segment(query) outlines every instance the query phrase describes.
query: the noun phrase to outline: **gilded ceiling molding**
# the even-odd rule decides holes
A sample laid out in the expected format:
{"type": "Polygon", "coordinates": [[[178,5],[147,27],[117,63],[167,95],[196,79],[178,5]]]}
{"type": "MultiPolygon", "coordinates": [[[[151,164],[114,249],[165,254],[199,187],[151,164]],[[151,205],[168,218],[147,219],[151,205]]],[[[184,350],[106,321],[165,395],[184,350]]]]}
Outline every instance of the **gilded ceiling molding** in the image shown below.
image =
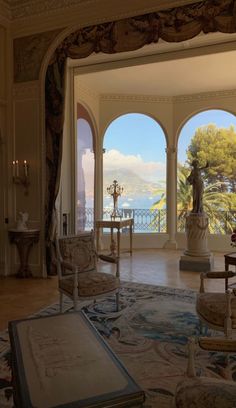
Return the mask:
{"type": "Polygon", "coordinates": [[[101,94],[100,96],[100,100],[103,101],[129,101],[133,102],[150,103],[159,103],[157,102],[166,103],[172,103],[173,101],[173,97],[171,96],[162,96],[150,95],[120,94],[101,94]]]}
{"type": "MultiPolygon", "coordinates": [[[[137,50],[147,44],[156,43],[161,39],[168,42],[176,42],[185,41],[196,36],[201,32],[207,33],[212,32],[218,32],[231,33],[236,32],[236,0],[205,0],[200,2],[139,16],[82,28],[68,35],[57,48],[52,59],[52,63],[56,57],[60,61],[68,57],[73,59],[78,58],[85,58],[94,52],[96,53],[101,52],[109,54],[121,52],[137,50]]],[[[39,72],[43,57],[49,45],[61,30],[56,30],[48,32],[17,39],[14,40],[14,78],[15,82],[19,82],[38,79],[39,72]]]]}
{"type": "Polygon", "coordinates": [[[232,90],[214,91],[208,92],[204,92],[197,94],[186,95],[174,96],[173,98],[173,102],[188,102],[200,100],[214,99],[219,98],[225,98],[236,97],[236,89],[232,90]]]}
{"type": "Polygon", "coordinates": [[[236,97],[236,89],[234,90],[228,90],[218,91],[204,92],[196,94],[192,94],[173,96],[140,95],[128,94],[100,94],[100,101],[126,101],[146,103],[159,103],[157,102],[165,103],[188,102],[193,102],[199,100],[203,100],[221,98],[225,98],[236,97]]]}
{"type": "MultiPolygon", "coordinates": [[[[22,0],[0,0],[10,6],[11,12],[11,16],[13,20],[19,19],[26,18],[34,15],[39,16],[51,14],[63,10],[77,7],[81,5],[86,7],[91,5],[95,8],[104,6],[100,0],[33,0],[35,1],[30,0],[22,2],[22,0]]],[[[186,5],[192,2],[192,0],[156,0],[154,6],[148,6],[147,1],[141,8],[140,6],[142,14],[162,9],[186,5]]],[[[123,18],[128,17],[130,13],[127,8],[127,13],[122,13],[122,16],[118,16],[118,18],[123,18]]],[[[140,9],[138,10],[132,10],[132,15],[136,15],[140,14],[140,9]]]]}
{"type": "Polygon", "coordinates": [[[12,19],[16,19],[28,17],[34,15],[43,15],[62,9],[70,8],[82,4],[98,3],[98,0],[37,0],[33,2],[24,2],[22,5],[22,0],[20,0],[14,4],[11,9],[12,19]]]}
{"type": "Polygon", "coordinates": [[[14,82],[21,82],[30,81],[38,79],[41,66],[44,57],[49,46],[60,32],[62,31],[62,29],[54,30],[33,35],[25,37],[15,39],[13,44],[14,50],[14,82]]]}

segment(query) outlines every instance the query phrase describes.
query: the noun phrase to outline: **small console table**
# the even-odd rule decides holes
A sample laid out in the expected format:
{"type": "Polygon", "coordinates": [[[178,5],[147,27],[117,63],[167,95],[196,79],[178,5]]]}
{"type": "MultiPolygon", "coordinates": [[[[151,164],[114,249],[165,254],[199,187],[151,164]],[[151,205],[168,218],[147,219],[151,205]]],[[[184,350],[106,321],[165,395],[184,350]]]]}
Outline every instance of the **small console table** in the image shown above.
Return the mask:
{"type": "Polygon", "coordinates": [[[125,227],[129,227],[130,241],[130,247],[129,251],[131,256],[132,254],[132,238],[133,226],[134,222],[133,218],[128,218],[124,219],[112,219],[108,220],[104,219],[97,220],[95,224],[97,233],[97,247],[99,247],[100,228],[110,228],[111,232],[111,243],[110,247],[112,255],[116,255],[116,243],[114,239],[113,233],[114,227],[117,231],[117,252],[118,258],[120,255],[120,229],[125,227]]]}
{"type": "Polygon", "coordinates": [[[32,274],[29,268],[28,263],[29,254],[33,244],[35,244],[39,241],[39,237],[40,231],[36,229],[20,230],[14,229],[12,229],[8,231],[9,235],[10,243],[16,244],[20,260],[20,267],[17,274],[17,277],[22,278],[27,278],[32,276],[32,274]]]}

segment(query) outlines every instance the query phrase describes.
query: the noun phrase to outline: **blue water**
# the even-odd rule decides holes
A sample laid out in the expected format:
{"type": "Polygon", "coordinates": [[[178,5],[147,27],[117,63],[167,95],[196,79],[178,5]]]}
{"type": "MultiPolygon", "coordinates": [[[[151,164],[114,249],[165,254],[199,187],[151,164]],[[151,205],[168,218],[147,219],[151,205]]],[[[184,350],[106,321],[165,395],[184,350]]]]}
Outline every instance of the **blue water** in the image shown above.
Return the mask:
{"type": "MultiPolygon", "coordinates": [[[[126,209],[124,208],[139,209],[150,209],[153,204],[160,198],[160,196],[144,197],[135,197],[131,199],[126,198],[128,197],[122,197],[122,196],[118,198],[118,207],[126,209]]],[[[108,198],[104,198],[103,205],[104,208],[111,207],[113,207],[113,203],[112,199],[108,198]]]]}

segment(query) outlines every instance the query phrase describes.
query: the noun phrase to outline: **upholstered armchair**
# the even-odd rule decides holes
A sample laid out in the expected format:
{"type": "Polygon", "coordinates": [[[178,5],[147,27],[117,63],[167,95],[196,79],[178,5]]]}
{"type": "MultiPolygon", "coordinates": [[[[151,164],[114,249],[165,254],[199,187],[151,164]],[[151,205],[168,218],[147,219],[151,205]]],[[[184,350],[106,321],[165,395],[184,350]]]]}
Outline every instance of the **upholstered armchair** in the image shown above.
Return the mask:
{"type": "Polygon", "coordinates": [[[119,267],[119,261],[118,257],[113,257],[105,255],[98,255],[95,249],[94,234],[92,230],[88,232],[82,232],[76,235],[70,236],[59,237],[56,244],[57,250],[58,283],[58,287],[60,295],[60,311],[62,314],[63,304],[63,297],[64,295],[73,300],[74,309],[78,311],[78,301],[88,299],[96,299],[109,293],[114,293],[116,296],[116,306],[119,311],[119,290],[120,286],[119,267]],[[107,273],[98,271],[98,259],[111,264],[115,270],[114,273],[107,273]]]}
{"type": "Polygon", "coordinates": [[[195,359],[194,357],[196,348],[199,346],[204,350],[230,353],[231,352],[236,353],[236,340],[228,339],[224,337],[200,337],[197,342],[194,338],[189,339],[189,354],[187,371],[186,376],[182,381],[177,384],[174,400],[173,407],[178,408],[236,408],[236,382],[230,380],[220,379],[212,377],[200,376],[196,376],[195,365],[195,359]]]}
{"type": "Polygon", "coordinates": [[[231,337],[236,328],[236,303],[235,290],[228,290],[228,279],[236,275],[231,271],[223,271],[221,272],[205,272],[201,273],[200,277],[201,281],[200,286],[200,293],[197,294],[196,305],[196,310],[201,323],[203,323],[207,326],[215,330],[222,331],[224,332],[226,337],[231,337]],[[225,279],[225,287],[226,291],[222,292],[205,292],[204,283],[205,279],[225,279]]]}

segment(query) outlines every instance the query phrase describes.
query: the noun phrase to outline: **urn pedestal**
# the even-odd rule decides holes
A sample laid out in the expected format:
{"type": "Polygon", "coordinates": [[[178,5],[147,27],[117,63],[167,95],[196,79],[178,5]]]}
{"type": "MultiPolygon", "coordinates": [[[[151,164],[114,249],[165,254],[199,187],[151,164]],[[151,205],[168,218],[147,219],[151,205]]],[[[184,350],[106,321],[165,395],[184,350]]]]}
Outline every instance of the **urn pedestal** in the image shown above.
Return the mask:
{"type": "Polygon", "coordinates": [[[187,247],[180,259],[179,266],[180,270],[199,271],[208,271],[212,270],[214,261],[213,256],[210,252],[208,248],[208,218],[206,214],[202,213],[190,213],[186,218],[186,229],[187,247]]]}

